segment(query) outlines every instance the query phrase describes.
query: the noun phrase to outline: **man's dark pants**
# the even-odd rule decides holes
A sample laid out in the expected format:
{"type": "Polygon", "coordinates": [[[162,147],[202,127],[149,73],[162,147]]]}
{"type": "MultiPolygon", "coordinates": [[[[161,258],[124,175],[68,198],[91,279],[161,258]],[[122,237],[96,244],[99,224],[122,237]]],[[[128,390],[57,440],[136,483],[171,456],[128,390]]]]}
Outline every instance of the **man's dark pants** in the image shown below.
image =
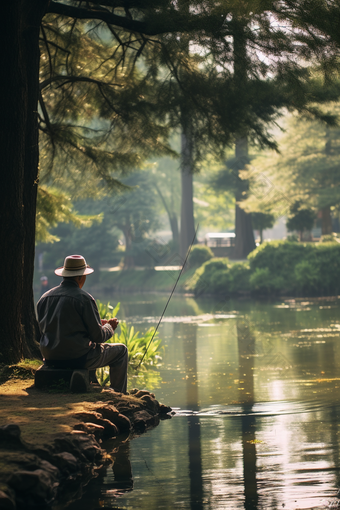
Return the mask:
{"type": "Polygon", "coordinates": [[[108,344],[97,344],[96,348],[88,354],[84,367],[89,370],[94,370],[102,367],[109,366],[110,372],[110,387],[117,392],[126,393],[127,389],[127,379],[128,357],[128,348],[123,344],[118,343],[114,344],[108,344]]]}

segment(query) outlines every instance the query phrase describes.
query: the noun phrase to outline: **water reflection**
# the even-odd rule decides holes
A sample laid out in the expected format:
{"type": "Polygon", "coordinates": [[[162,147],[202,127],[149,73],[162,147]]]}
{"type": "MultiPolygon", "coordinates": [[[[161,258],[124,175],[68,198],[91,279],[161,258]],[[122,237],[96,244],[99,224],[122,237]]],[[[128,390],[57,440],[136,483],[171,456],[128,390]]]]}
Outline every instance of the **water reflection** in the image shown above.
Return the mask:
{"type": "MultiPolygon", "coordinates": [[[[193,415],[188,418],[188,447],[189,467],[190,489],[190,506],[191,510],[202,510],[203,506],[203,489],[202,470],[200,425],[200,420],[198,416],[193,415]]],[[[183,348],[185,364],[186,380],[186,393],[187,403],[186,408],[195,411],[199,411],[199,403],[197,377],[197,326],[193,325],[189,329],[185,324],[181,324],[183,340],[183,348]]]]}
{"type": "Polygon", "coordinates": [[[247,318],[237,319],[237,336],[239,359],[239,394],[240,404],[242,405],[244,414],[241,419],[242,427],[243,470],[245,502],[244,505],[245,510],[256,510],[258,501],[256,474],[256,456],[255,433],[255,417],[251,414],[254,403],[254,375],[255,335],[247,318]]]}
{"type": "MultiPolygon", "coordinates": [[[[339,397],[340,377],[340,312],[339,300],[328,305],[319,301],[271,304],[240,302],[215,303],[207,300],[194,302],[182,298],[171,305],[167,319],[161,326],[160,335],[167,345],[160,373],[162,381],[155,391],[159,400],[179,409],[178,414],[149,433],[131,442],[130,447],[126,446],[126,456],[131,462],[134,480],[133,491],[125,492],[119,486],[113,472],[102,482],[101,505],[108,508],[144,509],[223,510],[227,509],[256,510],[340,508],[337,494],[340,483],[340,401],[339,397]],[[109,491],[121,489],[113,497],[109,491]]],[[[146,330],[162,305],[158,300],[149,306],[134,304],[125,307],[142,328],[144,323],[146,330]],[[143,323],[143,314],[149,319],[143,323]]],[[[121,472],[127,484],[131,483],[131,469],[127,465],[120,467],[118,461],[115,472],[121,472]]]]}

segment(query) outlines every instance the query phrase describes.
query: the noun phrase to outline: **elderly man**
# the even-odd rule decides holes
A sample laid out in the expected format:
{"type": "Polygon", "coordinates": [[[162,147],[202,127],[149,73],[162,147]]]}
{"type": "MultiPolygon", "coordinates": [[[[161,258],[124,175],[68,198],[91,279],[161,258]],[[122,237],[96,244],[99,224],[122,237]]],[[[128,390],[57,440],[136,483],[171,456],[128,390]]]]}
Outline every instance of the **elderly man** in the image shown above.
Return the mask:
{"type": "Polygon", "coordinates": [[[127,377],[128,355],[127,347],[123,344],[104,344],[113,334],[118,325],[118,319],[101,320],[96,303],[93,297],[82,289],[85,283],[87,275],[94,271],[86,262],[83,256],[79,255],[66,256],[63,267],[55,269],[55,274],[64,278],[61,284],[45,293],[37,303],[37,314],[42,334],[40,342],[40,348],[46,365],[58,368],[84,368],[92,370],[105,366],[110,366],[110,387],[117,392],[127,393],[127,377]]]}

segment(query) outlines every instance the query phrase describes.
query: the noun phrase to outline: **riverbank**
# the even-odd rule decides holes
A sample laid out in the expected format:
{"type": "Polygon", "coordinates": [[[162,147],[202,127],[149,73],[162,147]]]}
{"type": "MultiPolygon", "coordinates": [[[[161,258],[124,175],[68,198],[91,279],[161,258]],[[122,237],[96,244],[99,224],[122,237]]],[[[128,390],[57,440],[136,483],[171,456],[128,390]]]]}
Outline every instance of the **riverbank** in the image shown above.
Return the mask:
{"type": "MultiPolygon", "coordinates": [[[[201,295],[231,297],[243,296],[258,297],[288,296],[297,297],[310,297],[335,296],[340,294],[340,246],[339,242],[302,243],[286,241],[275,241],[264,243],[248,255],[247,260],[239,261],[232,261],[226,258],[210,258],[204,262],[197,260],[194,247],[192,251],[192,259],[182,273],[176,288],[177,293],[189,293],[197,296],[201,295]]],[[[139,268],[124,270],[114,268],[97,270],[88,282],[87,290],[93,294],[105,292],[109,295],[126,292],[161,292],[170,293],[174,286],[180,270],[174,266],[172,267],[139,268]]],[[[52,270],[46,272],[50,288],[61,282],[52,270]]],[[[34,289],[38,298],[43,290],[39,288],[42,272],[35,274],[34,289]]]]}
{"type": "Polygon", "coordinates": [[[140,390],[131,390],[128,396],[94,385],[88,393],[78,394],[69,392],[45,391],[37,390],[34,386],[34,370],[28,371],[23,379],[21,367],[20,379],[13,370],[11,378],[0,385],[0,509],[17,510],[41,507],[47,507],[53,502],[68,501],[78,498],[83,486],[106,466],[112,464],[115,460],[101,446],[102,442],[109,438],[115,441],[116,449],[124,441],[128,440],[158,425],[161,418],[169,418],[170,408],[159,403],[151,392],[140,390]]]}
{"type": "MultiPolygon", "coordinates": [[[[171,292],[179,275],[180,269],[171,267],[168,269],[165,268],[161,270],[144,268],[114,271],[107,269],[103,269],[94,273],[86,282],[86,290],[95,296],[98,291],[112,294],[114,292],[171,292]]],[[[43,272],[36,272],[34,279],[34,289],[37,300],[41,294],[40,285],[40,278],[45,275],[48,279],[49,288],[59,285],[61,281],[59,277],[55,275],[53,270],[47,270],[43,272]]],[[[195,272],[195,268],[192,268],[184,270],[176,287],[176,292],[187,293],[186,285],[195,272]]]]}

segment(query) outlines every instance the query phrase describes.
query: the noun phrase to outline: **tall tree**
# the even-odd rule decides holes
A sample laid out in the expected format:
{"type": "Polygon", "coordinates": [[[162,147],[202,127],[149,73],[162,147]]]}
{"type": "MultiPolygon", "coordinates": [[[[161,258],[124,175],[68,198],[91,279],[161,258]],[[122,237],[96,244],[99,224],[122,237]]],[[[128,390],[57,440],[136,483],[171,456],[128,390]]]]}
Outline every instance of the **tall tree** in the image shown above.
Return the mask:
{"type": "MultiPolygon", "coordinates": [[[[264,211],[270,209],[277,215],[276,210],[281,215],[293,216],[301,210],[313,210],[321,216],[322,236],[332,232],[331,209],[337,215],[340,208],[340,131],[338,127],[331,127],[322,122],[310,119],[300,119],[296,116],[289,116],[284,124],[285,130],[278,139],[280,153],[266,152],[261,154],[253,160],[249,173],[245,172],[245,176],[249,175],[251,184],[248,198],[243,205],[249,211],[264,211]]],[[[324,106],[324,113],[340,113],[340,106],[336,102],[324,106]]]]}
{"type": "MultiPolygon", "coordinates": [[[[61,2],[45,0],[17,0],[5,3],[2,12],[6,23],[0,37],[4,53],[4,65],[7,70],[7,78],[4,83],[0,100],[2,114],[0,146],[3,157],[3,181],[0,193],[2,219],[0,237],[3,241],[0,259],[2,267],[6,268],[3,277],[3,287],[11,291],[2,294],[0,305],[2,330],[1,351],[1,361],[14,362],[25,356],[36,353],[38,333],[34,311],[32,286],[34,259],[35,218],[38,177],[38,104],[40,87],[39,82],[39,45],[40,29],[43,17],[48,12],[66,19],[104,21],[109,27],[118,27],[127,32],[128,36],[123,42],[113,28],[114,36],[122,49],[121,61],[130,49],[136,58],[146,44],[146,37],[173,31],[207,29],[205,16],[194,14],[183,16],[174,10],[171,4],[160,4],[158,10],[152,5],[140,10],[134,18],[129,9],[136,7],[133,2],[121,8],[120,2],[61,2]]],[[[79,77],[75,80],[70,76],[52,76],[54,81],[72,87],[72,82],[91,81],[88,77],[79,77]]],[[[219,30],[223,27],[218,16],[213,14],[210,18],[209,30],[219,30]]],[[[44,39],[49,50],[58,47],[58,43],[44,39]]],[[[94,159],[93,151],[79,145],[78,150],[86,152],[94,159]]],[[[44,120],[48,131],[50,119],[46,116],[44,120]]],[[[68,55],[71,51],[67,48],[60,49],[68,55]]],[[[105,96],[98,83],[98,90],[105,96]]],[[[42,102],[41,111],[47,106],[42,102]]],[[[54,63],[51,59],[51,72],[54,63]]]]}
{"type": "MultiPolygon", "coordinates": [[[[2,332],[1,341],[1,361],[11,362],[31,353],[36,349],[37,328],[34,316],[32,285],[34,254],[35,219],[38,178],[38,132],[39,116],[43,119],[40,126],[56,138],[55,118],[48,116],[48,103],[43,100],[37,108],[40,95],[39,72],[39,37],[43,17],[48,14],[47,23],[60,19],[60,34],[64,29],[63,21],[73,20],[73,31],[81,23],[90,31],[105,25],[113,40],[111,56],[115,68],[133,63],[150,48],[166,61],[167,36],[174,33],[174,39],[183,33],[191,33],[190,43],[202,45],[215,61],[222,62],[218,55],[225,55],[225,70],[231,61],[227,36],[232,35],[233,29],[230,16],[235,2],[195,2],[195,8],[188,10],[171,1],[152,0],[142,5],[132,0],[123,3],[119,0],[67,0],[63,2],[55,0],[15,0],[5,2],[1,9],[5,22],[0,37],[3,54],[3,66],[6,71],[1,97],[1,123],[0,144],[3,168],[3,180],[0,192],[1,216],[0,237],[2,244],[0,262],[5,271],[2,287],[11,291],[2,295],[0,303],[2,332]]],[[[128,86],[131,73],[126,74],[126,80],[111,89],[105,81],[105,65],[103,75],[100,80],[90,77],[86,69],[75,77],[69,75],[68,67],[72,62],[72,70],[77,69],[77,51],[72,52],[72,45],[67,46],[47,37],[46,30],[40,34],[46,47],[51,73],[49,80],[43,85],[53,85],[55,90],[50,93],[51,102],[57,89],[72,92],[64,103],[64,125],[70,133],[69,109],[79,109],[81,96],[78,87],[80,83],[97,87],[98,113],[113,111],[107,132],[116,134],[118,142],[128,140],[133,131],[125,128],[136,122],[142,126],[151,110],[145,107],[143,96],[128,86]],[[135,92],[135,101],[129,102],[129,112],[116,106],[114,99],[116,90],[126,86],[129,100],[135,92]],[[55,58],[50,58],[53,47],[66,55],[65,69],[58,75],[55,58]]],[[[308,34],[308,23],[314,26],[308,17],[300,20],[294,10],[296,4],[308,4],[307,0],[299,2],[268,3],[266,16],[255,15],[254,19],[259,25],[258,35],[262,37],[261,52],[272,54],[278,62],[281,53],[302,56],[306,49],[303,39],[308,34]],[[296,26],[298,22],[305,30],[295,31],[299,36],[299,45],[286,44],[293,35],[270,23],[273,14],[292,18],[296,26]]],[[[240,132],[240,122],[248,122],[259,139],[265,139],[266,129],[255,117],[252,110],[244,119],[231,114],[231,103],[237,92],[230,96],[225,92],[229,107],[224,109],[218,95],[218,106],[213,117],[207,124],[207,131],[221,132],[224,145],[230,141],[232,133],[240,132]]],[[[79,141],[86,133],[78,127],[73,133],[74,152],[86,154],[95,165],[100,156],[89,136],[82,145],[79,141]]],[[[324,27],[327,33],[335,10],[324,2],[321,13],[329,18],[324,27]]],[[[109,156],[118,169],[123,154],[117,151],[109,156]]],[[[302,92],[299,97],[291,96],[295,106],[307,103],[302,92]]],[[[150,78],[159,66],[159,58],[147,69],[150,78]]],[[[107,54],[102,58],[97,52],[98,71],[107,60],[107,54]]],[[[136,150],[129,159],[134,167],[139,156],[136,150]]],[[[324,47],[329,41],[320,37],[317,42],[324,47]]],[[[292,75],[288,65],[288,71],[281,74],[286,78],[292,75]]],[[[139,138],[140,146],[147,149],[148,145],[139,138]]],[[[62,137],[63,127],[59,125],[58,136],[62,137]]],[[[84,100],[82,111],[86,112],[88,105],[84,100]]],[[[318,30],[323,30],[322,23],[318,19],[318,30]]],[[[308,42],[312,48],[313,38],[311,33],[308,42]]],[[[147,140],[159,140],[151,134],[147,140]]],[[[210,103],[216,101],[210,93],[210,103]]],[[[255,0],[250,3],[255,8],[257,4],[255,0]]],[[[99,165],[99,171],[103,172],[103,165],[99,165]]],[[[87,56],[93,60],[93,52],[87,56]]],[[[141,151],[142,157],[149,151],[141,151]]]]}

